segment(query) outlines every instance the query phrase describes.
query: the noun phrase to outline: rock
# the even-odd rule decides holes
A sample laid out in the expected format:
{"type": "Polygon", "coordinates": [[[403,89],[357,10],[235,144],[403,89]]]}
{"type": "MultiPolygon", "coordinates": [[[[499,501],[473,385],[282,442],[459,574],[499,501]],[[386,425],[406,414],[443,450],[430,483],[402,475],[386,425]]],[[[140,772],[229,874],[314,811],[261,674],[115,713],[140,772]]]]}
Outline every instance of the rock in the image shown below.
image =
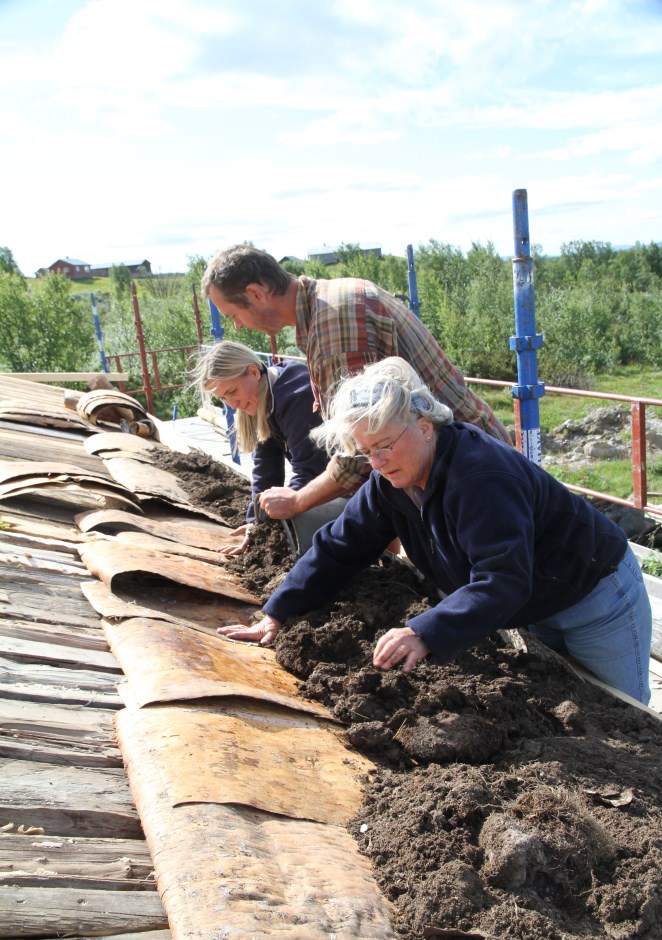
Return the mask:
{"type": "Polygon", "coordinates": [[[593,440],[586,443],[583,448],[584,455],[594,459],[626,459],[629,455],[629,451],[623,446],[600,440],[593,440]]]}

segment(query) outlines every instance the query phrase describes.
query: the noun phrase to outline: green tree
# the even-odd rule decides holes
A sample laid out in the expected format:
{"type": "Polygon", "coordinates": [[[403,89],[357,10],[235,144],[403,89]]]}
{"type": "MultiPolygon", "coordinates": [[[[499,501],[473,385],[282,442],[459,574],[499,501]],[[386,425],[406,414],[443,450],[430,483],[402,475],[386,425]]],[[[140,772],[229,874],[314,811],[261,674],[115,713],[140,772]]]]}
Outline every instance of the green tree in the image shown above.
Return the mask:
{"type": "Polygon", "coordinates": [[[0,272],[8,273],[21,274],[12,252],[9,248],[0,246],[0,272]]]}
{"type": "Polygon", "coordinates": [[[111,267],[109,276],[110,280],[111,291],[114,298],[121,302],[127,299],[131,293],[131,275],[127,265],[119,264],[111,267]]]}
{"type": "Polygon", "coordinates": [[[51,273],[37,281],[29,292],[23,278],[16,274],[0,272],[0,347],[3,366],[12,371],[80,371],[89,366],[95,347],[93,322],[82,302],[72,296],[69,282],[62,275],[51,273]]]}

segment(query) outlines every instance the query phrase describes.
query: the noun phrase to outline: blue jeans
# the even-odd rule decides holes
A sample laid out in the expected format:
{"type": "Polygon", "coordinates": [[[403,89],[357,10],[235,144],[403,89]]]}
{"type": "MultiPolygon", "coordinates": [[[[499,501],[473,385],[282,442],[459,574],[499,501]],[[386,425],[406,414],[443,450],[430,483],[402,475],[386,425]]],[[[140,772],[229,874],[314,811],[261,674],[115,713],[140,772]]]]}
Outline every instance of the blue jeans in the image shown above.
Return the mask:
{"type": "Polygon", "coordinates": [[[634,554],[629,546],[615,573],[604,577],[584,599],[567,609],[530,627],[530,632],[549,647],[559,652],[566,652],[600,679],[645,704],[650,700],[649,674],[652,630],[651,608],[640,567],[634,554]]]}

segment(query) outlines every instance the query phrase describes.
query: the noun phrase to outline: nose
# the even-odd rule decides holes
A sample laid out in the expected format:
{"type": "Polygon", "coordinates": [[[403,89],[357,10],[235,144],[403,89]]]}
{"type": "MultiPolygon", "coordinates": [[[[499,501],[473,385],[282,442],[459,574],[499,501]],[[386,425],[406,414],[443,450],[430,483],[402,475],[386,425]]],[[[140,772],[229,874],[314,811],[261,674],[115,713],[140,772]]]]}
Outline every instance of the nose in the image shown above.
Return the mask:
{"type": "Polygon", "coordinates": [[[235,329],[240,329],[244,326],[240,318],[236,316],[234,316],[230,319],[232,319],[233,325],[235,329]]]}

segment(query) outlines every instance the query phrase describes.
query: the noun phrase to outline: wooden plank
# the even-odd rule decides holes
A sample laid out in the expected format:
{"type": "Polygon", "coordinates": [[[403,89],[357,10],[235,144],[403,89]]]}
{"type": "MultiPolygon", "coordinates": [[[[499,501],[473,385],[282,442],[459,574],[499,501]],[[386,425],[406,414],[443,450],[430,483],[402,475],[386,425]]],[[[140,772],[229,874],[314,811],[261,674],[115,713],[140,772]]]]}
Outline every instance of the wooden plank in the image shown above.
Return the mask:
{"type": "Polygon", "coordinates": [[[97,936],[111,932],[143,931],[161,928],[168,924],[158,894],[152,891],[139,892],[66,889],[23,888],[4,886],[0,892],[0,937],[44,937],[45,925],[51,936],[78,936],[88,931],[97,936]]]}
{"type": "Polygon", "coordinates": [[[122,705],[117,691],[118,677],[114,674],[78,669],[71,670],[43,664],[17,663],[0,656],[0,695],[4,698],[59,703],[69,702],[94,705],[100,708],[117,709],[122,705]]]}
{"type": "Polygon", "coordinates": [[[3,372],[0,376],[0,398],[17,397],[30,401],[48,402],[64,406],[64,389],[54,387],[24,379],[20,379],[3,372]]]}
{"type": "Polygon", "coordinates": [[[0,758],[16,758],[28,761],[48,761],[53,763],[82,766],[113,767],[122,765],[121,756],[116,744],[113,723],[113,712],[88,706],[68,704],[35,703],[12,699],[0,701],[0,758]]]}
{"type": "MultiPolygon", "coordinates": [[[[74,611],[67,611],[53,599],[53,595],[34,594],[29,590],[16,590],[16,585],[3,583],[0,570],[0,619],[18,620],[26,618],[30,618],[36,622],[56,624],[60,625],[93,629],[97,627],[97,621],[92,617],[81,617],[74,611]]],[[[0,624],[0,633],[3,628],[0,624]]]]}
{"type": "MultiPolygon", "coordinates": [[[[164,930],[159,930],[136,933],[135,932],[109,935],[104,935],[103,940],[173,940],[171,932],[166,929],[164,930]]],[[[98,940],[98,934],[84,936],[78,936],[75,940],[98,940]]]]}
{"type": "Polygon", "coordinates": [[[109,648],[98,622],[93,624],[89,629],[81,628],[76,629],[59,624],[46,624],[18,619],[5,618],[2,614],[2,597],[0,597],[0,637],[9,637],[62,646],[71,646],[108,652],[109,648]]]}
{"type": "Polygon", "coordinates": [[[47,527],[54,526],[59,527],[60,525],[68,527],[74,523],[74,514],[65,506],[49,501],[45,504],[43,500],[38,498],[24,500],[12,499],[11,503],[1,503],[0,507],[3,513],[8,513],[10,518],[14,516],[23,517],[35,526],[34,533],[40,532],[39,522],[43,521],[47,527]]]}
{"type": "Polygon", "coordinates": [[[81,578],[87,577],[85,568],[80,562],[78,550],[80,546],[74,546],[76,554],[72,556],[66,553],[43,548],[39,543],[31,548],[19,544],[8,535],[10,534],[2,531],[0,541],[0,566],[12,568],[27,568],[39,570],[53,571],[81,578]]]}
{"type": "MultiPolygon", "coordinates": [[[[11,378],[40,383],[65,382],[84,383],[92,381],[99,377],[100,373],[95,372],[11,372],[5,374],[11,378]]],[[[103,373],[104,377],[110,381],[123,382],[127,382],[131,374],[124,372],[107,372],[103,373]]]]}
{"type": "Polygon", "coordinates": [[[0,457],[4,460],[26,460],[43,461],[55,459],[75,463],[85,470],[94,470],[110,480],[110,476],[101,464],[100,459],[92,456],[83,448],[83,441],[89,437],[89,432],[78,432],[74,430],[61,430],[50,428],[28,426],[8,421],[0,421],[0,457]]]}
{"type": "Polygon", "coordinates": [[[22,825],[27,829],[34,826],[42,828],[46,836],[88,837],[140,839],[143,833],[129,791],[126,776],[122,768],[65,767],[48,763],[16,760],[0,760],[0,818],[17,828],[22,825]]]}
{"type": "Polygon", "coordinates": [[[3,644],[3,652],[5,657],[16,661],[38,663],[63,664],[70,668],[91,669],[112,673],[122,673],[120,668],[113,654],[101,651],[84,649],[79,647],[62,647],[9,637],[3,644]]]}
{"type": "MultiPolygon", "coordinates": [[[[69,556],[75,559],[77,554],[77,544],[81,541],[80,537],[74,541],[65,541],[53,537],[46,540],[29,532],[21,532],[13,528],[8,530],[1,530],[2,536],[2,543],[8,547],[21,548],[31,552],[48,550],[69,556]]],[[[72,560],[67,557],[67,561],[72,560]]]]}
{"type": "Polygon", "coordinates": [[[9,883],[18,886],[42,885],[48,887],[98,887],[107,890],[123,888],[127,890],[155,890],[152,859],[145,840],[102,839],[57,839],[43,835],[18,835],[4,832],[0,837],[0,885],[9,883]]]}

